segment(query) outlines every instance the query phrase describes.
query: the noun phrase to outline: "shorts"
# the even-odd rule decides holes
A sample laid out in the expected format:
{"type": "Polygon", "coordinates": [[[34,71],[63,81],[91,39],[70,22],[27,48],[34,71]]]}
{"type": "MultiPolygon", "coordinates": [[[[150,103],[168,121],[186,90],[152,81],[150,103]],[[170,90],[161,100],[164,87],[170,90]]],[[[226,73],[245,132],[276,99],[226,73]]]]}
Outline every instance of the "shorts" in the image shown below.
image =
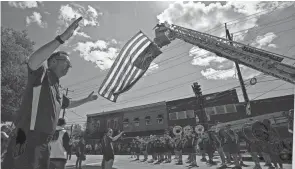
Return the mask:
{"type": "Polygon", "coordinates": [[[66,167],[67,160],[66,159],[64,160],[50,160],[50,168],[52,168],[65,169],[66,167]]]}
{"type": "Polygon", "coordinates": [[[19,136],[16,135],[11,137],[10,143],[9,144],[7,153],[4,158],[3,164],[3,168],[8,169],[49,169],[50,159],[50,150],[49,143],[52,138],[52,135],[47,134],[35,131],[30,131],[26,133],[21,129],[18,129],[19,136]]]}
{"type": "Polygon", "coordinates": [[[114,153],[110,152],[111,153],[105,153],[103,156],[103,158],[105,161],[114,160],[114,153]]]}

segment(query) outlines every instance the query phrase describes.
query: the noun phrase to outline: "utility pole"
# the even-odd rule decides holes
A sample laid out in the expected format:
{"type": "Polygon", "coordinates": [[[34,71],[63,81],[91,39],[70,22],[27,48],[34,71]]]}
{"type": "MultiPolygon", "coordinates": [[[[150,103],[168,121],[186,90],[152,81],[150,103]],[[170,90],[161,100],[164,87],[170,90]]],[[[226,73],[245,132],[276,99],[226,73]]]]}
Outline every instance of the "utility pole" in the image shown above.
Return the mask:
{"type": "MultiPolygon", "coordinates": [[[[249,100],[249,99],[246,89],[243,79],[240,69],[238,62],[235,61],[235,65],[237,70],[238,77],[240,84],[243,94],[245,102],[248,104],[249,100]]],[[[227,28],[226,22],[225,24],[226,36],[230,41],[233,41],[233,35],[230,35],[229,30],[227,28]]],[[[232,45],[233,45],[232,42],[229,43],[232,45]]]]}
{"type": "MultiPolygon", "coordinates": [[[[65,112],[65,107],[63,110],[63,119],[65,115],[66,110],[65,112]]],[[[68,91],[69,91],[67,87],[66,92],[66,97],[68,95],[68,91]]]]}
{"type": "Polygon", "coordinates": [[[202,94],[201,87],[196,81],[194,84],[193,82],[192,88],[195,94],[197,101],[198,104],[200,109],[201,114],[199,115],[201,115],[201,119],[199,119],[201,123],[202,124],[203,124],[205,131],[208,130],[208,122],[207,117],[205,113],[203,102],[203,98],[202,94]]]}

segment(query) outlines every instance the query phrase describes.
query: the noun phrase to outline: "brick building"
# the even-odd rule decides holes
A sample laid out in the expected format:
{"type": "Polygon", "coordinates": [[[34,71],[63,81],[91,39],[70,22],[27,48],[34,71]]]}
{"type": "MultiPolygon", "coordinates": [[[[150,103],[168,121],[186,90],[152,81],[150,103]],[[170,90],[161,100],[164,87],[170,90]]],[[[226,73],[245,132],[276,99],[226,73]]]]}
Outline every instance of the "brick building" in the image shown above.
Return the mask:
{"type": "Polygon", "coordinates": [[[88,139],[98,139],[102,137],[107,128],[113,128],[115,135],[120,131],[125,131],[125,137],[143,136],[147,136],[151,134],[163,134],[164,130],[168,127],[167,121],[167,117],[166,102],[157,102],[159,103],[154,103],[146,105],[139,106],[127,108],[111,111],[87,115],[87,130],[86,128],[88,139]]]}
{"type": "MultiPolygon", "coordinates": [[[[168,118],[169,116],[168,123],[169,126],[173,126],[178,125],[183,127],[188,125],[192,126],[196,126],[198,124],[203,122],[204,120],[203,114],[200,109],[200,106],[197,101],[195,96],[188,98],[176,100],[166,102],[167,108],[168,118]]],[[[238,112],[235,106],[239,102],[236,90],[235,89],[209,94],[203,96],[203,104],[205,109],[205,113],[210,124],[210,120],[213,124],[215,122],[210,119],[210,117],[216,114],[230,114],[238,112]]]]}

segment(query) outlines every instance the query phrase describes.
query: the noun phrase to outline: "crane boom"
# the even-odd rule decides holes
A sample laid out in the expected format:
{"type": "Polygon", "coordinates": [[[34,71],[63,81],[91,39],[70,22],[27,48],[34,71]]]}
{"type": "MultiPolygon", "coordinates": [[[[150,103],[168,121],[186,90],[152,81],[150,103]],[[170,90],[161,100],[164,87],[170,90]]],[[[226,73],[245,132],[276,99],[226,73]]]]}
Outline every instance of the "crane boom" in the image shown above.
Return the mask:
{"type": "Polygon", "coordinates": [[[171,43],[171,41],[175,39],[179,39],[203,49],[214,53],[218,56],[226,58],[244,65],[264,73],[280,79],[290,83],[295,84],[295,67],[293,66],[282,63],[280,62],[284,59],[281,55],[260,49],[247,45],[237,42],[193,30],[179,26],[175,25],[171,25],[167,23],[157,24],[155,32],[156,34],[154,41],[160,48],[171,43]]]}

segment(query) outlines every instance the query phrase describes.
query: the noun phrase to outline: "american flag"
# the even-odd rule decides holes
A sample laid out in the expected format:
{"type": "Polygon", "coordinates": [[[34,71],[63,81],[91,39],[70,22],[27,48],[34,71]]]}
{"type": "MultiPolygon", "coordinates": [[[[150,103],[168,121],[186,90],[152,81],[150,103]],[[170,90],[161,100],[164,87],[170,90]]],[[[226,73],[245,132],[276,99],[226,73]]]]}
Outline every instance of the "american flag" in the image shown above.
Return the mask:
{"type": "Polygon", "coordinates": [[[156,57],[162,53],[156,44],[151,41],[142,31],[140,31],[128,41],[121,50],[106,77],[100,87],[98,94],[115,103],[120,94],[129,90],[144,74],[148,69],[151,63],[156,57]]]}

